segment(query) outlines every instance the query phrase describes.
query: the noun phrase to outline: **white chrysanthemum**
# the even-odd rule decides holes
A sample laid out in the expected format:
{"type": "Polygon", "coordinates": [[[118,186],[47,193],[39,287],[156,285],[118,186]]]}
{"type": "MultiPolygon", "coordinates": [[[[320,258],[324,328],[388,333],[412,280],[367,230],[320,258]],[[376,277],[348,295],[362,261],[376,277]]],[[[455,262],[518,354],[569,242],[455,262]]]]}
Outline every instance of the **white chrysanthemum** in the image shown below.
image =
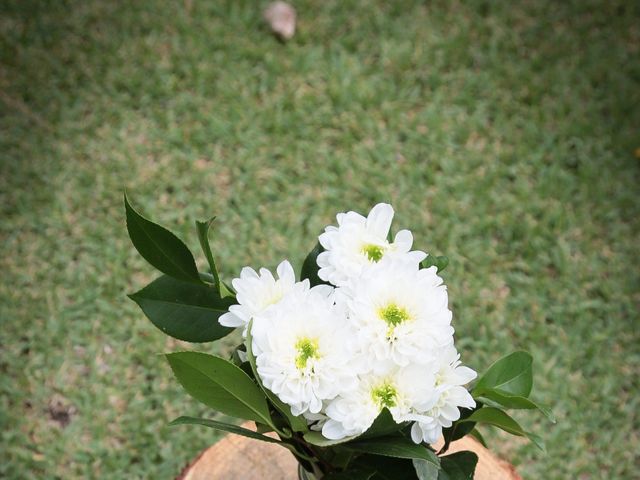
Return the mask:
{"type": "Polygon", "coordinates": [[[474,408],[476,404],[470,393],[464,386],[477,376],[476,372],[469,368],[460,364],[459,356],[453,344],[444,348],[440,360],[440,365],[435,377],[435,381],[438,398],[434,406],[427,413],[428,421],[419,420],[412,426],[411,435],[414,442],[419,443],[423,441],[429,443],[435,443],[442,434],[443,427],[450,427],[452,423],[460,418],[459,408],[474,408]]]}
{"type": "Polygon", "coordinates": [[[434,356],[440,348],[452,342],[453,329],[451,325],[452,314],[447,305],[448,299],[446,288],[436,273],[436,268],[420,269],[417,263],[390,259],[368,266],[359,278],[354,279],[346,286],[337,290],[337,295],[346,305],[350,321],[357,328],[359,342],[374,366],[384,366],[384,361],[390,361],[401,366],[412,364],[427,364],[434,361],[434,356]]]}
{"type": "Polygon", "coordinates": [[[367,218],[353,211],[337,214],[338,227],[328,226],[319,237],[319,242],[325,250],[317,256],[317,263],[320,268],[318,274],[321,279],[337,286],[342,286],[352,278],[359,275],[364,267],[388,257],[404,257],[418,263],[426,257],[425,252],[415,251],[410,251],[413,241],[412,233],[407,230],[402,230],[397,233],[392,244],[387,239],[394,214],[393,208],[388,204],[380,203],[373,207],[367,218]]]}
{"type": "Polygon", "coordinates": [[[241,272],[240,277],[233,280],[232,284],[237,293],[236,297],[238,304],[230,307],[228,312],[220,316],[218,321],[221,325],[229,327],[246,327],[252,318],[270,306],[279,302],[285,294],[292,290],[296,283],[294,270],[290,263],[285,260],[278,265],[277,270],[278,279],[275,279],[271,272],[263,267],[258,273],[250,267],[244,267],[241,272]]]}
{"type": "Polygon", "coordinates": [[[394,367],[384,373],[376,374],[372,373],[362,376],[356,389],[342,394],[327,405],[326,412],[328,418],[321,429],[324,437],[331,439],[341,439],[349,436],[358,435],[366,431],[386,406],[390,412],[394,420],[398,423],[410,421],[429,421],[428,417],[424,416],[424,412],[432,409],[437,399],[435,388],[435,375],[424,367],[413,365],[405,368],[394,367]]]}
{"type": "Polygon", "coordinates": [[[318,413],[322,408],[322,401],[332,399],[340,393],[356,387],[359,361],[354,356],[350,340],[353,336],[344,313],[333,301],[333,288],[323,284],[309,289],[309,281],[298,283],[304,288],[294,288],[279,302],[256,316],[252,328],[252,350],[256,357],[257,371],[264,385],[290,406],[293,414],[298,415],[305,412],[318,413]]]}

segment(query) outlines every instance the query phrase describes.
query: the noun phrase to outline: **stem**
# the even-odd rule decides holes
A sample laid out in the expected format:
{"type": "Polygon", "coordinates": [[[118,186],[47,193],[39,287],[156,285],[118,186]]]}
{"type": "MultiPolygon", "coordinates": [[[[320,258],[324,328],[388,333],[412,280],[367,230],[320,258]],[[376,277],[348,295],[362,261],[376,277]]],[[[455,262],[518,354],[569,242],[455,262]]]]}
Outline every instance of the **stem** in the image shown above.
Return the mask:
{"type": "Polygon", "coordinates": [[[316,463],[316,459],[298,451],[294,446],[286,442],[282,442],[281,444],[286,448],[291,451],[294,455],[294,456],[302,458],[308,461],[312,464],[316,463]]]}
{"type": "Polygon", "coordinates": [[[314,456],[316,460],[316,463],[320,463],[324,468],[323,470],[325,474],[334,470],[333,466],[322,457],[311,445],[307,444],[306,445],[306,446],[311,452],[314,456]]]}
{"type": "Polygon", "coordinates": [[[216,286],[215,279],[212,274],[204,272],[199,272],[200,281],[201,280],[211,286],[216,286]]]}
{"type": "Polygon", "coordinates": [[[311,464],[314,470],[313,474],[315,475],[317,479],[320,479],[324,477],[324,473],[319,469],[316,462],[312,462],[311,464]]]}
{"type": "Polygon", "coordinates": [[[291,433],[280,429],[274,425],[272,425],[272,426],[278,435],[285,438],[286,439],[290,439],[292,438],[292,434],[291,433]]]}

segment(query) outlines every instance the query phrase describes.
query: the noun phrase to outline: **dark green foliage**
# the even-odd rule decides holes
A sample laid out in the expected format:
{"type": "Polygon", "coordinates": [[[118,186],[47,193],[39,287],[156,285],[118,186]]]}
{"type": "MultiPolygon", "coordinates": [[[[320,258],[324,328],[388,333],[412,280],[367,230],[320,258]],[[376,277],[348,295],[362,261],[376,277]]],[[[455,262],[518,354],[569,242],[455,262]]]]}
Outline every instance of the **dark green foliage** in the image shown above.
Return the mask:
{"type": "Polygon", "coordinates": [[[187,392],[193,397],[218,412],[234,417],[247,420],[252,420],[273,426],[264,394],[256,385],[250,377],[238,367],[223,359],[215,356],[197,352],[178,352],[166,355],[176,378],[187,392]]]}
{"type": "Polygon", "coordinates": [[[226,312],[230,305],[236,303],[232,297],[221,298],[216,290],[204,285],[180,281],[168,276],[161,276],[141,290],[130,296],[141,308],[154,325],[168,335],[181,340],[192,342],[207,342],[219,339],[229,334],[232,330],[219,324],[218,317],[226,312]]]}
{"type": "Polygon", "coordinates": [[[446,256],[438,256],[428,255],[426,259],[421,263],[422,268],[428,268],[434,265],[437,269],[438,273],[442,271],[446,268],[449,263],[449,258],[446,256]]]}
{"type": "Polygon", "coordinates": [[[318,272],[319,268],[316,262],[317,257],[323,250],[322,246],[318,242],[315,247],[310,251],[304,260],[301,271],[300,279],[308,279],[312,287],[319,284],[324,283],[318,276],[318,272]]]}
{"type": "Polygon", "coordinates": [[[408,459],[418,459],[428,461],[438,466],[439,460],[434,452],[425,446],[416,444],[410,439],[403,436],[385,436],[380,438],[373,438],[366,440],[357,440],[343,444],[340,448],[352,451],[362,453],[408,459]]]}
{"type": "Polygon", "coordinates": [[[131,240],[138,251],[149,263],[162,272],[177,279],[200,283],[200,277],[192,254],[184,243],[170,231],[147,219],[134,210],[125,194],[124,200],[125,204],[127,229],[131,240]]]}
{"type": "Polygon", "coordinates": [[[474,394],[479,395],[488,390],[498,390],[512,395],[526,397],[530,394],[533,385],[532,364],[533,360],[531,356],[528,352],[520,351],[508,355],[500,359],[488,368],[486,372],[478,380],[474,388],[474,394]]]}
{"type": "Polygon", "coordinates": [[[247,437],[256,440],[264,441],[264,442],[281,444],[281,442],[275,439],[236,425],[213,420],[209,419],[181,416],[170,423],[171,426],[182,425],[200,425],[230,433],[247,437]]]}
{"type": "Polygon", "coordinates": [[[540,436],[529,432],[524,431],[520,425],[504,411],[493,407],[483,407],[475,412],[466,419],[461,420],[461,423],[471,423],[486,424],[495,426],[513,435],[528,437],[537,447],[544,451],[545,449],[544,442],[540,436]]]}
{"type": "Polygon", "coordinates": [[[438,480],[473,480],[478,457],[475,453],[468,451],[461,451],[441,458],[441,470],[438,475],[438,480]]]}

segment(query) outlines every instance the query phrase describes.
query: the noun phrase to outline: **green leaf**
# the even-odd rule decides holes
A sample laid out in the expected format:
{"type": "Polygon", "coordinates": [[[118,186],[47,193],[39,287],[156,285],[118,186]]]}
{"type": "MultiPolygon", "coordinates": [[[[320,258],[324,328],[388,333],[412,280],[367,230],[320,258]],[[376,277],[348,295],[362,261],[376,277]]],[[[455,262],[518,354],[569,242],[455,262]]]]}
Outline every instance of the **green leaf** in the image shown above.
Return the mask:
{"type": "Polygon", "coordinates": [[[182,425],[202,425],[214,429],[224,431],[235,434],[258,440],[271,443],[282,444],[279,440],[272,438],[242,427],[213,420],[186,416],[182,416],[170,422],[169,426],[182,425]]]}
{"type": "MultiPolygon", "coordinates": [[[[211,428],[224,431],[235,434],[240,435],[253,439],[276,444],[288,449],[297,457],[300,453],[293,445],[251,430],[235,425],[212,420],[193,417],[187,417],[183,416],[176,419],[169,424],[170,426],[177,425],[202,425],[211,428]]],[[[268,428],[267,426],[260,424],[264,428],[268,428]]]]}
{"type": "Polygon", "coordinates": [[[471,415],[468,418],[460,420],[461,423],[466,422],[472,422],[490,424],[498,427],[514,435],[524,436],[524,431],[516,421],[503,411],[493,407],[484,407],[476,411],[471,415]]]}
{"type": "Polygon", "coordinates": [[[514,409],[537,409],[547,417],[552,423],[556,423],[556,419],[551,410],[547,407],[522,396],[515,395],[496,389],[489,389],[485,388],[480,396],[476,397],[481,401],[491,406],[495,406],[514,409]]]}
{"type": "Polygon", "coordinates": [[[323,250],[323,249],[319,242],[315,246],[309,253],[306,257],[303,263],[300,276],[301,280],[305,279],[309,279],[311,286],[313,286],[324,283],[318,276],[318,272],[319,268],[317,264],[317,257],[323,250]]]}
{"type": "Polygon", "coordinates": [[[281,401],[277,396],[263,385],[257,371],[255,358],[252,352],[252,330],[253,320],[251,320],[247,328],[246,347],[247,359],[249,362],[255,378],[258,384],[273,405],[286,419],[294,432],[308,432],[309,430],[306,419],[302,416],[294,416],[291,412],[290,406],[281,401]]]}
{"type": "Polygon", "coordinates": [[[396,423],[391,414],[387,408],[383,408],[381,412],[370,427],[364,433],[357,437],[359,439],[365,439],[385,436],[400,430],[408,424],[408,421],[401,424],[396,423]]]}
{"type": "Polygon", "coordinates": [[[187,246],[177,237],[168,230],[152,222],[141,215],[131,206],[125,193],[124,197],[127,228],[131,241],[139,253],[153,266],[165,274],[178,279],[197,283],[201,282],[194,258],[187,246]]]}
{"type": "Polygon", "coordinates": [[[527,437],[532,443],[538,447],[541,451],[546,452],[546,448],[545,443],[542,437],[538,435],[531,432],[525,432],[527,437]]]}
{"type": "Polygon", "coordinates": [[[215,287],[220,293],[220,280],[216,266],[209,243],[208,234],[211,225],[215,219],[215,216],[206,221],[196,221],[196,227],[200,244],[203,251],[207,259],[214,282],[215,287]]]}
{"type": "Polygon", "coordinates": [[[441,469],[438,476],[438,480],[473,480],[476,466],[478,461],[478,457],[474,452],[468,451],[461,451],[440,458],[441,462],[441,469]]]}
{"type": "Polygon", "coordinates": [[[438,458],[435,453],[423,445],[416,444],[411,440],[405,437],[398,436],[396,437],[385,437],[366,440],[362,441],[358,440],[342,445],[341,448],[357,452],[407,459],[420,459],[439,465],[438,458]]]}
{"type": "Polygon", "coordinates": [[[416,480],[416,474],[411,460],[375,455],[363,454],[358,456],[354,459],[352,468],[357,468],[372,469],[376,472],[371,480],[416,480]]]}
{"type": "Polygon", "coordinates": [[[475,438],[480,444],[486,448],[487,448],[487,444],[484,438],[480,432],[475,428],[469,432],[469,435],[475,438]]]}
{"type": "Polygon", "coordinates": [[[544,451],[545,450],[544,443],[540,437],[529,432],[524,431],[520,425],[511,417],[505,412],[499,409],[492,407],[484,407],[476,411],[467,418],[459,421],[460,423],[465,422],[473,422],[487,424],[495,426],[507,432],[517,436],[523,436],[527,437],[539,448],[544,451]]]}
{"type": "Polygon", "coordinates": [[[517,351],[506,356],[500,359],[490,366],[486,373],[478,380],[473,390],[474,396],[481,396],[483,392],[491,389],[496,390],[500,390],[509,394],[517,396],[528,397],[531,391],[533,382],[532,371],[532,357],[528,352],[522,351],[517,351]]]}
{"type": "Polygon", "coordinates": [[[418,480],[437,480],[440,470],[439,466],[427,461],[418,459],[413,459],[412,461],[418,480]]]}
{"type": "Polygon", "coordinates": [[[226,297],[234,297],[235,300],[235,293],[232,287],[225,282],[224,281],[220,281],[219,285],[219,289],[221,294],[223,298],[226,297]]]}
{"type": "MultiPolygon", "coordinates": [[[[232,287],[225,282],[219,279],[219,290],[220,294],[223,298],[228,297],[235,297],[235,293],[232,287]]],[[[211,284],[215,284],[216,280],[211,273],[203,272],[199,273],[201,281],[211,284]]]]}
{"type": "Polygon", "coordinates": [[[438,273],[442,271],[446,268],[449,263],[448,257],[444,256],[438,256],[428,255],[426,259],[421,263],[421,268],[428,268],[434,265],[437,269],[438,273]]]}
{"type": "Polygon", "coordinates": [[[273,432],[274,430],[271,426],[267,425],[257,422],[255,422],[256,428],[256,432],[262,434],[270,432],[273,432]]]}
{"type": "Polygon", "coordinates": [[[323,436],[321,432],[317,431],[309,431],[304,433],[303,437],[305,441],[313,445],[321,447],[329,447],[342,444],[349,442],[358,436],[352,436],[337,440],[331,440],[323,436]]]}
{"type": "Polygon", "coordinates": [[[264,394],[248,375],[238,367],[220,357],[198,352],[179,352],[165,355],[177,379],[191,396],[212,408],[227,415],[244,419],[256,421],[273,426],[264,394]]]}
{"type": "Polygon", "coordinates": [[[152,282],[141,290],[128,296],[136,302],[154,325],[166,334],[178,339],[191,342],[208,342],[224,337],[234,329],[222,326],[218,322],[219,316],[225,313],[234,302],[233,297],[221,298],[217,292],[209,287],[179,280],[169,276],[163,275],[152,282]]]}

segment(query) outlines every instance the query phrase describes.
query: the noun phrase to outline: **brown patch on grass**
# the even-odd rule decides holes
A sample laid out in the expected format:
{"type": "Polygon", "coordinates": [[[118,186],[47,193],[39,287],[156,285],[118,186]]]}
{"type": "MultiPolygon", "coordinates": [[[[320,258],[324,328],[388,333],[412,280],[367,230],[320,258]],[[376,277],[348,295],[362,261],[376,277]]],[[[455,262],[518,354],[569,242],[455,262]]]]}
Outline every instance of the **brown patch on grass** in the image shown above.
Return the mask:
{"type": "Polygon", "coordinates": [[[54,424],[61,428],[66,428],[71,422],[77,411],[76,407],[69,403],[67,399],[58,394],[54,394],[49,401],[47,408],[47,413],[54,424]]]}

